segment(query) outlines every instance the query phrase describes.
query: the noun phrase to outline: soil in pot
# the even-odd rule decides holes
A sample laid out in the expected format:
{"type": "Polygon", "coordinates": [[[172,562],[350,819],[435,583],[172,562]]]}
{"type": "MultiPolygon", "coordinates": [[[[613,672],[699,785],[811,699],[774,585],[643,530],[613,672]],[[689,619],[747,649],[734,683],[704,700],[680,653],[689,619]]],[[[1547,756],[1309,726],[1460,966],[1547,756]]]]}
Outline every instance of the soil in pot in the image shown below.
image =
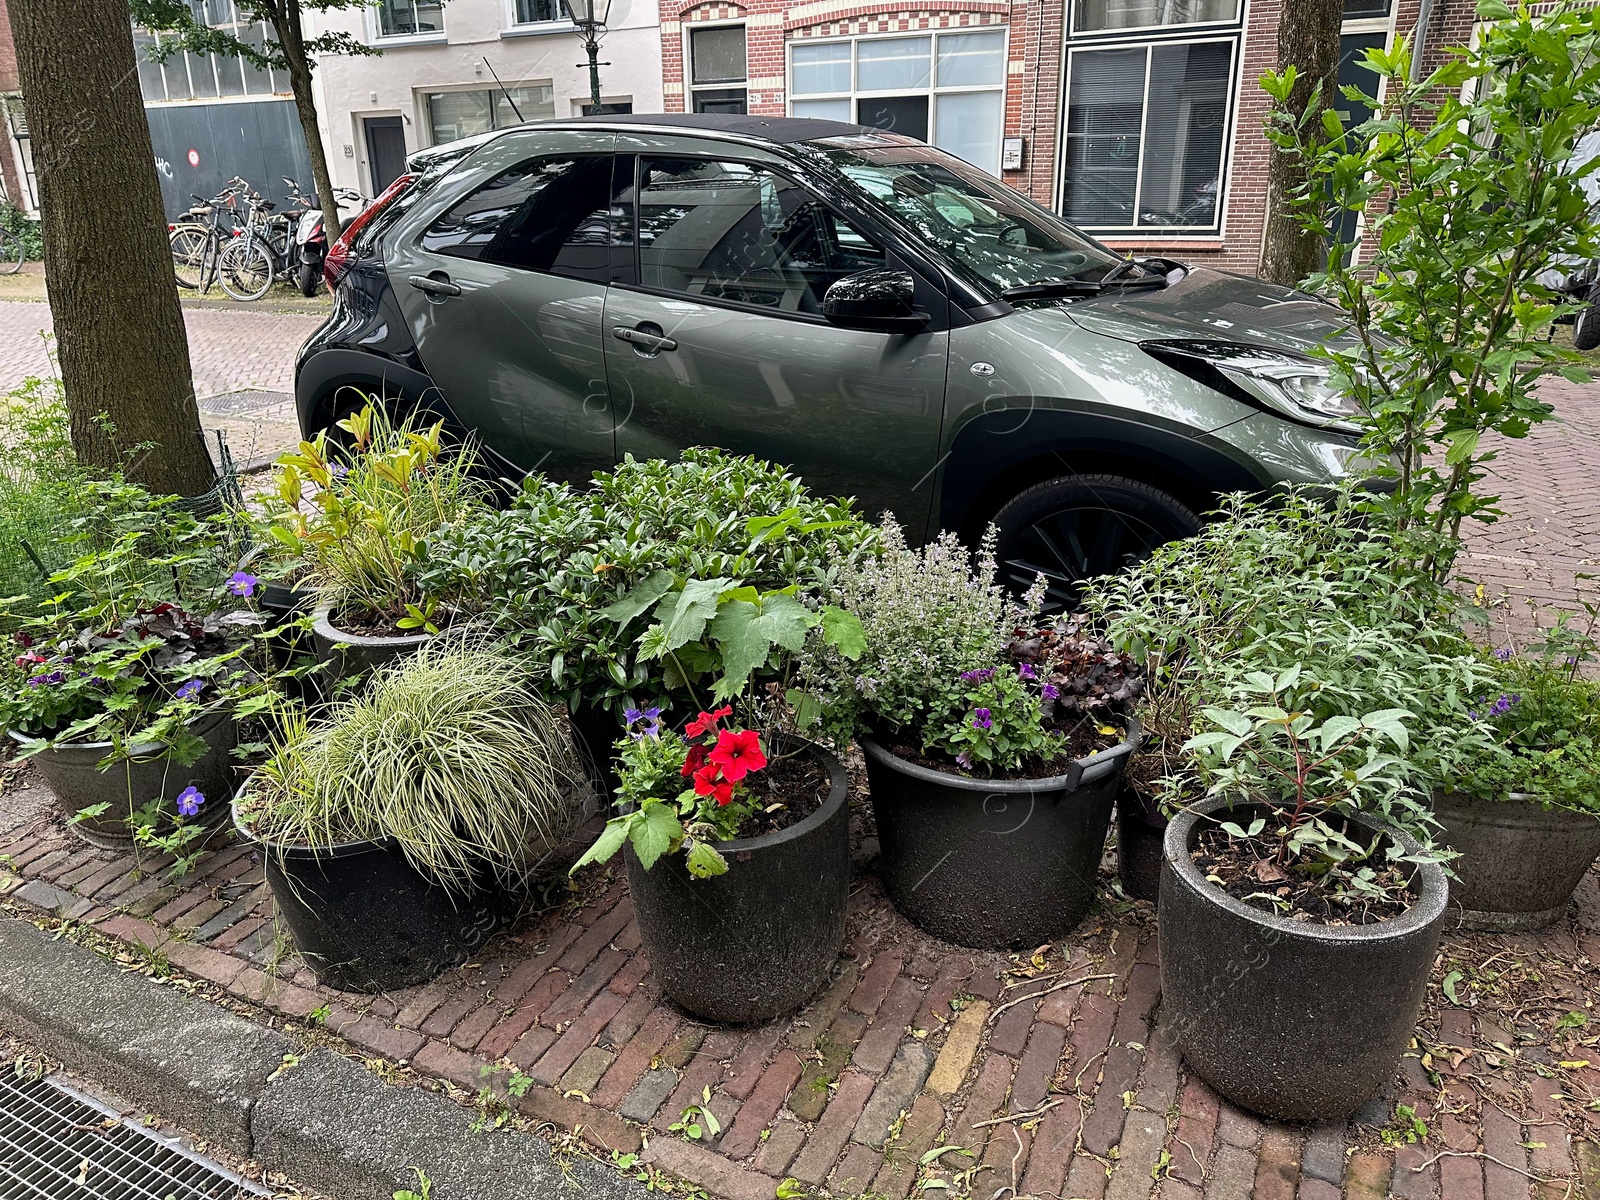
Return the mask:
{"type": "MultiPolygon", "coordinates": [[[[131,814],[157,798],[167,801],[170,810],[180,792],[193,785],[208,799],[192,822],[213,828],[225,823],[226,803],[235,786],[231,753],[237,739],[237,724],[228,713],[216,713],[192,724],[191,731],[207,742],[207,752],[189,767],[161,756],[164,748],[155,742],[130,748],[130,756],[102,771],[97,765],[113,750],[110,742],[81,743],[43,750],[31,757],[54,794],[63,816],[71,818],[83,809],[106,803],[107,809],[97,816],[69,822],[67,828],[83,841],[102,849],[125,850],[135,845],[128,822],[131,814]]],[[[11,737],[21,745],[32,740],[12,730],[11,737]]],[[[163,834],[172,831],[169,819],[156,831],[163,834]]]]}
{"type": "Polygon", "coordinates": [[[469,959],[499,923],[496,908],[487,895],[460,897],[429,881],[411,865],[395,841],[350,843],[316,849],[259,842],[239,819],[236,802],[234,820],[241,836],[257,845],[275,902],[299,953],[323,985],[346,991],[377,993],[422,983],[469,959]]]}
{"type": "Polygon", "coordinates": [[[1459,794],[1437,795],[1433,809],[1443,829],[1439,840],[1460,853],[1450,864],[1455,876],[1451,884],[1451,927],[1501,932],[1535,930],[1553,923],[1565,913],[1579,882],[1600,853],[1600,816],[1560,809],[1546,809],[1530,797],[1515,794],[1504,801],[1489,801],[1459,794]]]}
{"type": "Polygon", "coordinates": [[[729,1024],[752,1024],[795,1011],[825,985],[843,947],[850,878],[848,790],[843,765],[821,748],[797,739],[775,743],[780,753],[751,785],[771,803],[785,806],[753,821],[751,836],[716,845],[729,864],[727,873],[702,880],[690,877],[682,854],[664,855],[646,872],[630,846],[625,849],[630,888],[645,952],[666,995],[697,1017],[729,1024]]]}
{"type": "MultiPolygon", "coordinates": [[[[1174,819],[1167,830],[1158,913],[1163,1001],[1159,1036],[1174,1038],[1189,1066],[1231,1102],[1271,1118],[1314,1121],[1342,1119],[1378,1092],[1394,1073],[1414,1030],[1446,913],[1447,879],[1438,864],[1405,864],[1405,893],[1386,909],[1372,902],[1344,904],[1297,884],[1273,880],[1245,850],[1219,854],[1216,820],[1230,820],[1244,827],[1267,810],[1217,800],[1200,802],[1174,819]],[[1325,920],[1312,915],[1319,906],[1330,914],[1325,920]]],[[[1409,853],[1418,849],[1409,838],[1359,819],[1349,827],[1363,839],[1396,838],[1409,853]]]]}
{"type": "Polygon", "coordinates": [[[880,873],[896,908],[925,931],[959,945],[987,949],[1037,946],[1075,927],[1092,905],[1119,774],[1140,733],[1134,721],[1125,740],[1111,749],[1070,762],[1063,774],[1043,779],[975,779],[907,759],[867,736],[862,741],[880,845],[880,873]]]}

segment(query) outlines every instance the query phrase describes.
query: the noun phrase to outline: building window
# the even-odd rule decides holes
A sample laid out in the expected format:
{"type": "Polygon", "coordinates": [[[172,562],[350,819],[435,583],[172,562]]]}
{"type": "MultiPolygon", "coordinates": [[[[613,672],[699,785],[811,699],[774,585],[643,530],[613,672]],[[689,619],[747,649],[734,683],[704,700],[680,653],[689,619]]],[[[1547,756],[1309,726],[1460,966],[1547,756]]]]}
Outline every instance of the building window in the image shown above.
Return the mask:
{"type": "Polygon", "coordinates": [[[688,41],[691,69],[692,111],[699,113],[722,113],[743,114],[747,112],[747,69],[745,27],[740,25],[691,28],[688,41]]]}
{"type": "Polygon", "coordinates": [[[1233,82],[1235,40],[1071,50],[1069,58],[1068,105],[1064,154],[1063,216],[1078,226],[1099,230],[1181,229],[1185,232],[1214,231],[1218,222],[1233,82]]]}
{"type": "Polygon", "coordinates": [[[452,91],[427,93],[424,97],[429,116],[432,144],[441,144],[471,135],[514,126],[524,121],[554,117],[555,111],[552,83],[544,82],[504,89],[452,91]]]}
{"type": "MultiPolygon", "coordinates": [[[[239,57],[214,54],[198,55],[179,50],[160,64],[152,57],[160,52],[164,38],[170,42],[171,37],[135,25],[133,36],[143,99],[148,102],[282,94],[291,91],[287,74],[259,68],[239,57]]],[[[241,18],[231,0],[207,0],[194,8],[196,18],[223,33],[264,50],[270,38],[264,25],[241,18]]]]}
{"type": "Polygon", "coordinates": [[[443,5],[441,0],[380,0],[376,7],[377,30],[379,38],[421,37],[442,35],[444,31],[443,5]]]}
{"type": "Polygon", "coordinates": [[[1003,30],[954,32],[920,36],[791,43],[789,92],[791,115],[845,121],[895,131],[935,145],[992,174],[998,174],[1004,110],[1005,36],[1003,30]]]}
{"type": "Polygon", "coordinates": [[[1239,0],[1074,0],[1072,8],[1074,33],[1118,31],[1198,24],[1232,23],[1239,19],[1239,0]]]}
{"type": "Polygon", "coordinates": [[[514,0],[514,21],[515,25],[539,24],[553,22],[570,22],[570,11],[566,0],[514,0]]]}

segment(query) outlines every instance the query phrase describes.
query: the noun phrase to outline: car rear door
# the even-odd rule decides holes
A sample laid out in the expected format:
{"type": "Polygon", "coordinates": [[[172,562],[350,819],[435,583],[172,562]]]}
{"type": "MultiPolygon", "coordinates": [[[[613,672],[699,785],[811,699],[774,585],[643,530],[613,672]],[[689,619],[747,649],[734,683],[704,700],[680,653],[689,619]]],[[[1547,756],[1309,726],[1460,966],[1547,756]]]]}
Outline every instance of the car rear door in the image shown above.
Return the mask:
{"type": "Polygon", "coordinates": [[[776,156],[756,148],[672,135],[624,132],[618,136],[617,225],[633,231],[633,253],[619,253],[618,270],[606,299],[604,347],[620,454],[667,458],[692,445],[718,446],[790,465],[818,494],[856,496],[872,518],[887,510],[919,532],[930,511],[944,400],[948,337],[943,289],[918,276],[918,304],[930,312],[929,328],[911,335],[836,328],[819,315],[820,302],[831,282],[863,270],[906,265],[776,156]],[[635,173],[628,185],[629,152],[635,173]]]}
{"type": "Polygon", "coordinates": [[[524,470],[539,470],[558,479],[583,479],[615,462],[614,426],[606,382],[601,326],[611,255],[612,132],[578,130],[532,130],[496,139],[463,164],[464,182],[441,181],[442,198],[420,211],[391,237],[386,267],[425,368],[451,411],[492,449],[524,470]]]}

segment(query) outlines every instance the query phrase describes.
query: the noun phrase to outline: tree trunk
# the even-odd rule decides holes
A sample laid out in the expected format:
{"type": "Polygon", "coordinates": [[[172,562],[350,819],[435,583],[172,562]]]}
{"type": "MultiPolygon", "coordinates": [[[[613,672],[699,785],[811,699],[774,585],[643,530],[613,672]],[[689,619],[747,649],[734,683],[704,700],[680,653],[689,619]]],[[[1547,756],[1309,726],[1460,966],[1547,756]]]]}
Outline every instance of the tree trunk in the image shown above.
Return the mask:
{"type": "Polygon", "coordinates": [[[193,385],[187,338],[176,286],[125,0],[11,0],[10,12],[38,178],[47,287],[75,454],[87,466],[124,469],[128,478],[159,492],[194,496],[212,488],[216,476],[205,446],[193,385]]]}
{"type": "Polygon", "coordinates": [[[291,88],[312,167],[314,184],[321,208],[327,244],[330,248],[343,230],[319,125],[312,84],[311,66],[305,51],[298,0],[286,0],[277,10],[282,15],[275,23],[275,30],[287,61],[291,88]]]}
{"type": "MultiPolygon", "coordinates": [[[[1289,111],[1302,114],[1318,81],[1322,84],[1322,107],[1338,107],[1337,80],[1343,7],[1341,0],[1284,0],[1277,33],[1279,71],[1292,64],[1299,71],[1289,102],[1289,111]]],[[[1320,237],[1301,228],[1289,200],[1294,189],[1305,182],[1300,162],[1285,151],[1274,146],[1269,161],[1267,216],[1258,271],[1262,278],[1291,287],[1325,266],[1326,247],[1320,237]]],[[[1320,138],[1320,114],[1308,129],[1310,136],[1320,138]]]]}

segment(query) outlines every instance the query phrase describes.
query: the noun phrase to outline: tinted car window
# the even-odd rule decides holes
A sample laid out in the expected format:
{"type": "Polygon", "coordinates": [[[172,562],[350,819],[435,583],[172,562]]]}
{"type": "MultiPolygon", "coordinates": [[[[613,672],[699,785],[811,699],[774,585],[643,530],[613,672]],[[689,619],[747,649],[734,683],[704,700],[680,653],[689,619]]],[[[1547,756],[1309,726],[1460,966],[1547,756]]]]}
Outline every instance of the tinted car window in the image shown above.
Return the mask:
{"type": "Polygon", "coordinates": [[[530,270],[602,281],[609,279],[611,157],[530,158],[489,181],[439,217],[421,238],[421,247],[432,252],[530,270]]]}
{"type": "Polygon", "coordinates": [[[884,251],[792,180],[764,168],[738,163],[676,158],[641,161],[637,204],[640,281],[643,286],[709,299],[752,305],[781,311],[816,314],[827,288],[839,278],[885,265],[884,251]]]}

